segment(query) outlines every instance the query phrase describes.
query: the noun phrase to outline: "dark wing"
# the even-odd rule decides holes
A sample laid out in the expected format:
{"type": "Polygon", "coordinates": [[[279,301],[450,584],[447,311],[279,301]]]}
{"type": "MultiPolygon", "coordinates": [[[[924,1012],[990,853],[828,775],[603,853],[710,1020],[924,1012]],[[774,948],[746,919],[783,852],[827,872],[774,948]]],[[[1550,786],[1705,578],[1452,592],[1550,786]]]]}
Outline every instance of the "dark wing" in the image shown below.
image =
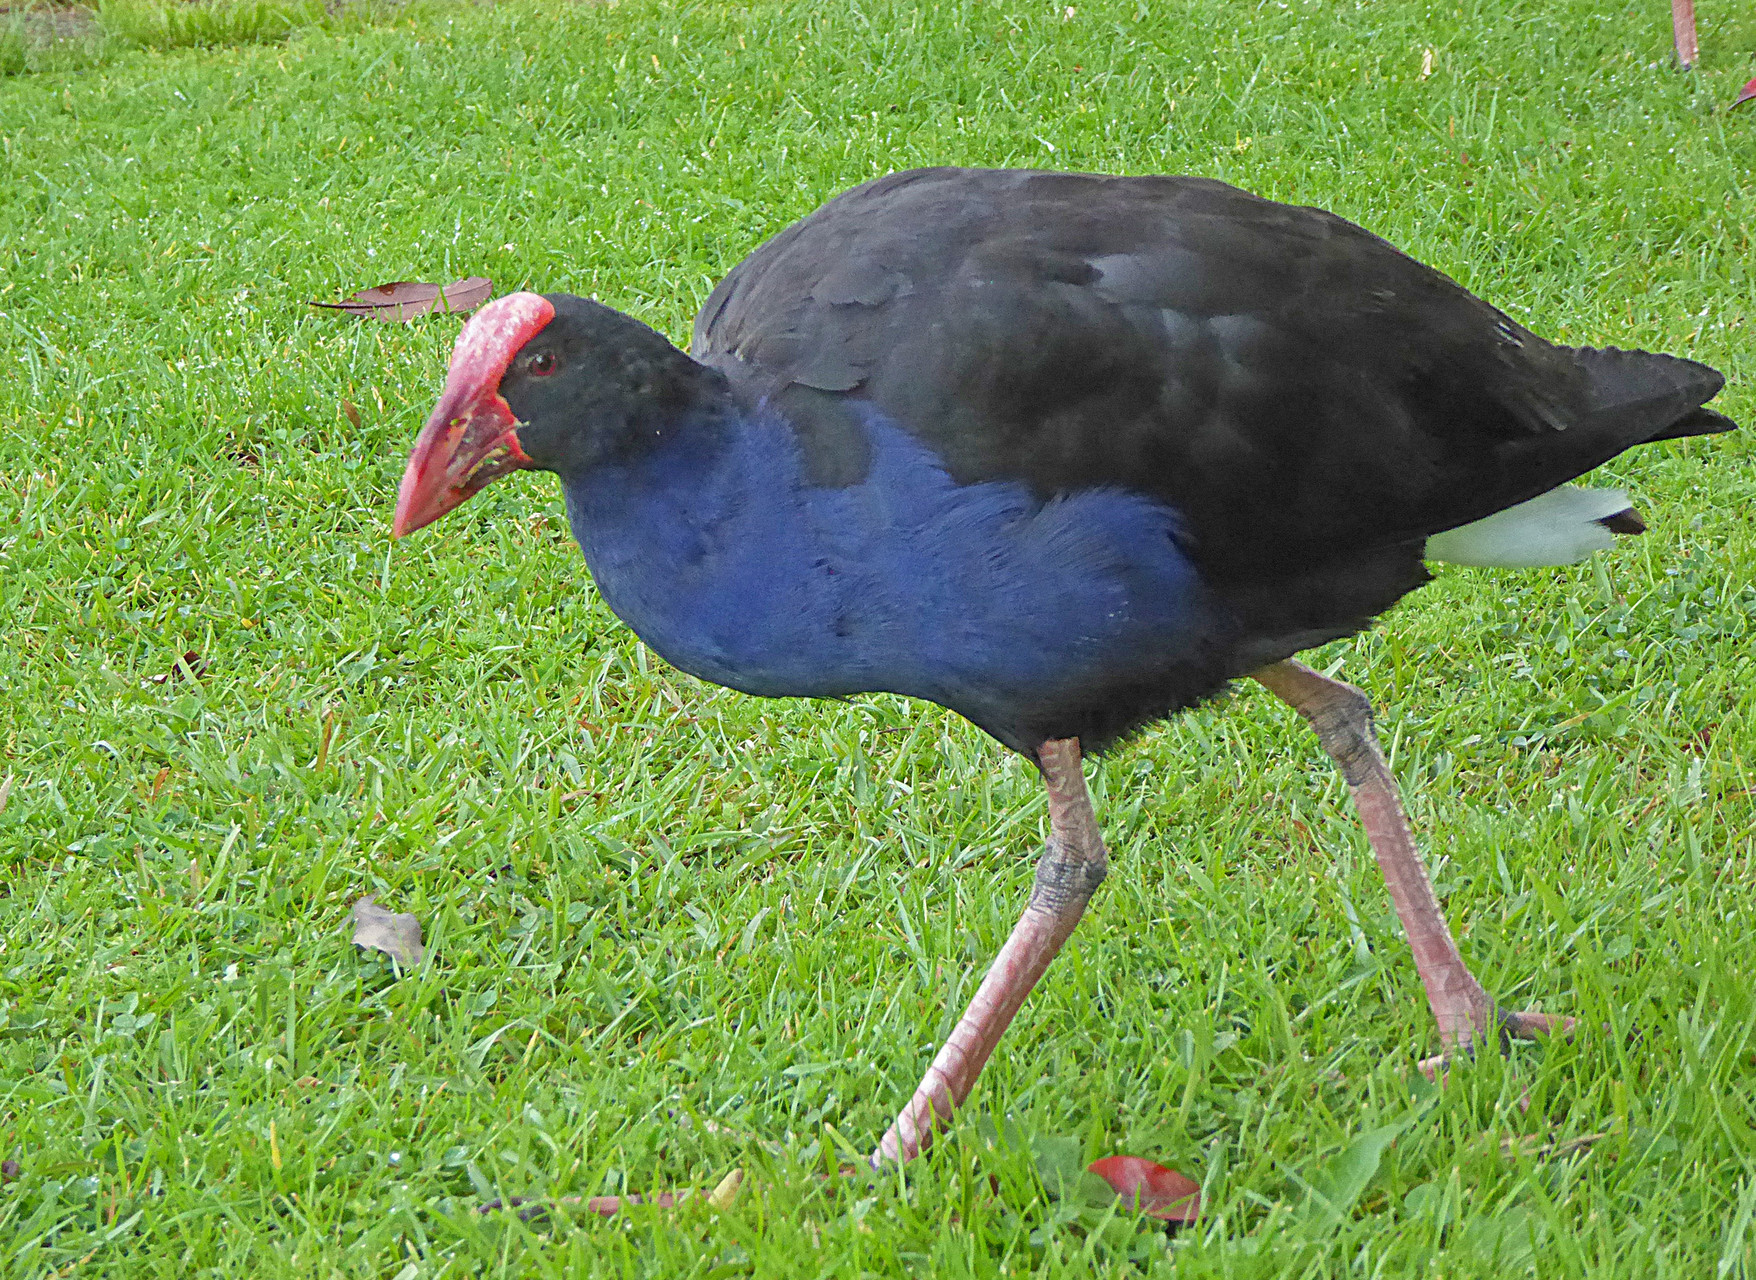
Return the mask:
{"type": "Polygon", "coordinates": [[[934,447],[957,480],[1021,479],[1043,494],[1111,484],[1163,497],[1185,515],[1193,554],[1211,579],[1244,583],[1395,546],[1418,560],[1420,539],[1533,497],[1643,440],[1730,425],[1707,410],[1689,417],[1723,382],[1705,365],[1642,353],[1583,352],[1546,343],[1445,277],[1343,219],[1319,210],[1281,205],[1205,179],[939,169],[898,173],[847,192],[758,248],[716,288],[695,324],[694,354],[790,416],[821,482],[850,483],[864,470],[863,435],[849,425],[865,401],[934,447]]]}

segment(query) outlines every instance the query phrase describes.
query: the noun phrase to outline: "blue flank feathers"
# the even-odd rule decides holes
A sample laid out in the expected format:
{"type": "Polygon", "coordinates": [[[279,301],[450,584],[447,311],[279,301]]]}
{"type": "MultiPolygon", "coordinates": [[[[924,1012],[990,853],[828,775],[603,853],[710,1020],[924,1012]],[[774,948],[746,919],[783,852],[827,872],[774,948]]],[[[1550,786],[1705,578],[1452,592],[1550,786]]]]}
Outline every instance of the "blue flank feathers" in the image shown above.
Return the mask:
{"type": "Polygon", "coordinates": [[[989,730],[1015,722],[1024,708],[1055,704],[1078,691],[1149,670],[1215,624],[1205,589],[1179,547],[1177,514],[1157,501],[1116,489],[1095,489],[1043,502],[1015,481],[955,485],[928,447],[873,413],[867,419],[873,461],[863,482],[839,489],[806,485],[799,447],[790,426],[766,413],[721,424],[685,425],[629,462],[600,464],[564,483],[571,526],[606,603],[665,660],[703,679],[762,696],[834,696],[883,691],[923,698],[951,708],[989,730]]]}

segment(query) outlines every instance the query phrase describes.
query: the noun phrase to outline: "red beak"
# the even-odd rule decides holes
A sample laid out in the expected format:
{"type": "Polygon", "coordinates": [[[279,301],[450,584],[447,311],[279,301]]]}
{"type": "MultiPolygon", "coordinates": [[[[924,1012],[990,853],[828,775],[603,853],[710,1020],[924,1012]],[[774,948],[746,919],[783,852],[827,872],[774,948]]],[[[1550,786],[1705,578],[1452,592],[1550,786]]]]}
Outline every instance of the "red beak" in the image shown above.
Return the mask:
{"type": "Polygon", "coordinates": [[[497,389],[516,353],[554,318],[554,307],[539,295],[521,291],[490,302],[468,321],[454,349],[442,395],[415,443],[401,483],[392,532],[397,539],[426,525],[458,506],[503,473],[533,465],[520,447],[514,414],[497,389]]]}

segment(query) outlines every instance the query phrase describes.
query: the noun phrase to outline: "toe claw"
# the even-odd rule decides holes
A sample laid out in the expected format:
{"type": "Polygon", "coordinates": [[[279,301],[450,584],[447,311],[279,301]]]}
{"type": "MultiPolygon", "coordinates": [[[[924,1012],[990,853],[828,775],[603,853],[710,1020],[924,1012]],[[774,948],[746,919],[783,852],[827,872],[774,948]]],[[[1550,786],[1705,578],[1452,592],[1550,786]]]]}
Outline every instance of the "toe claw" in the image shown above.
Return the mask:
{"type": "MultiPolygon", "coordinates": [[[[1571,1038],[1577,1025],[1577,1020],[1570,1016],[1495,1009],[1502,1053],[1510,1052],[1512,1040],[1532,1040],[1556,1036],[1571,1038]]],[[[1475,1053],[1476,1036],[1448,1046],[1444,1052],[1418,1061],[1417,1068],[1430,1082],[1441,1083],[1447,1067],[1455,1058],[1472,1059],[1475,1053]]]]}
{"type": "Polygon", "coordinates": [[[1523,1011],[1499,1011],[1500,1027],[1503,1039],[1539,1039],[1557,1035],[1569,1039],[1575,1028],[1577,1020],[1570,1016],[1523,1011]]]}

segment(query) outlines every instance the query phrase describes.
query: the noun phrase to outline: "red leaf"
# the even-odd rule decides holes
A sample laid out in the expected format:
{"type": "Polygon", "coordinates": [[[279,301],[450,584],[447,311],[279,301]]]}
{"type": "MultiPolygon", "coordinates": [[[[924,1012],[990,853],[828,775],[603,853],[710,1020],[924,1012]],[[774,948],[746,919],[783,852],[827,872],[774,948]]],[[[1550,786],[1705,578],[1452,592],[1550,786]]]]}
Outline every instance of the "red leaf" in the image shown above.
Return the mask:
{"type": "Polygon", "coordinates": [[[441,288],[432,283],[394,282],[358,291],[339,303],[311,302],[312,306],[342,311],[360,318],[374,318],[385,322],[403,323],[431,311],[462,315],[477,309],[492,296],[492,283],[487,278],[469,277],[441,288]]]}
{"type": "Polygon", "coordinates": [[[1739,95],[1731,106],[1735,108],[1745,103],[1756,99],[1756,79],[1752,79],[1744,85],[1739,95]]]}
{"type": "Polygon", "coordinates": [[[1187,1177],[1141,1157],[1117,1155],[1094,1160],[1088,1167],[1088,1171],[1100,1177],[1135,1208],[1147,1215],[1167,1221],[1186,1224],[1196,1221],[1200,1212],[1199,1185],[1187,1177]]]}

